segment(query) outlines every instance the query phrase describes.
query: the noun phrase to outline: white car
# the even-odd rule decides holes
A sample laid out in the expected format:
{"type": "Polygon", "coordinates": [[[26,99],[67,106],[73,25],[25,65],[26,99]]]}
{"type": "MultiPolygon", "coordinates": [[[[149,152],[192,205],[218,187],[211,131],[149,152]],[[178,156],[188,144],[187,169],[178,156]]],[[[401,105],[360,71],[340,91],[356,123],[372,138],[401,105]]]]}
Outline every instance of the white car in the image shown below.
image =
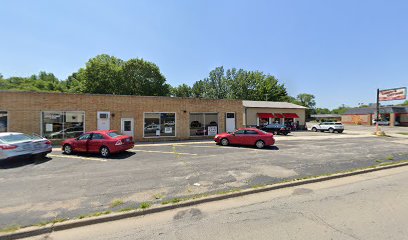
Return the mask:
{"type": "MultiPolygon", "coordinates": [[[[377,125],[388,126],[390,125],[390,121],[386,120],[379,120],[378,123],[379,124],[377,125]]],[[[374,125],[376,125],[376,121],[374,118],[372,121],[373,126],[374,125]]],[[[394,125],[397,126],[399,125],[399,122],[395,121],[394,125]]]]}
{"type": "Polygon", "coordinates": [[[344,126],[342,123],[332,122],[323,122],[319,124],[317,124],[312,126],[311,129],[313,132],[322,131],[320,132],[329,131],[330,133],[339,132],[337,133],[342,133],[344,130],[344,126]]]}
{"type": "Polygon", "coordinates": [[[39,136],[30,136],[22,133],[8,132],[0,133],[0,160],[4,160],[18,158],[30,158],[34,156],[40,156],[44,157],[52,151],[52,147],[51,142],[46,139],[39,136]]]}

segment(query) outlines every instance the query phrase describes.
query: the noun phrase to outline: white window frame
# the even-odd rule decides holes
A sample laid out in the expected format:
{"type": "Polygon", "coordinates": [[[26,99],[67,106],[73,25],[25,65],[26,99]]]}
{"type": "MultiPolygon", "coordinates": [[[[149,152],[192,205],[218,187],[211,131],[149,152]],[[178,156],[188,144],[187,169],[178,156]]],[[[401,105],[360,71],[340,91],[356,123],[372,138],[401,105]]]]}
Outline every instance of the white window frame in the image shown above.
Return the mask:
{"type": "Polygon", "coordinates": [[[87,132],[86,131],[86,115],[85,111],[74,111],[64,110],[62,111],[58,110],[52,111],[54,110],[49,110],[45,111],[40,111],[40,134],[38,134],[42,137],[44,137],[43,134],[43,113],[52,113],[59,112],[64,113],[68,112],[83,113],[83,133],[87,132]]]}
{"type": "Polygon", "coordinates": [[[6,132],[10,131],[9,130],[9,122],[10,124],[9,119],[9,111],[4,110],[0,110],[0,112],[5,112],[6,114],[7,124],[6,128],[6,132]]]}
{"type": "MultiPolygon", "coordinates": [[[[143,130],[142,128],[143,134],[143,138],[176,138],[177,136],[177,114],[176,112],[143,112],[143,130]],[[149,114],[156,114],[169,113],[173,113],[174,115],[175,121],[174,136],[145,136],[145,130],[144,132],[145,124],[145,115],[146,113],[149,114]]],[[[161,125],[161,122],[158,123],[161,125]]],[[[159,120],[161,121],[160,117],[159,120]]]]}
{"type": "MultiPolygon", "coordinates": [[[[220,115],[219,112],[189,112],[189,119],[188,123],[189,129],[188,128],[189,132],[189,137],[199,138],[208,137],[208,135],[199,136],[195,135],[191,135],[190,128],[191,121],[190,114],[217,114],[217,125],[218,123],[217,130],[218,133],[217,134],[221,132],[219,128],[220,119],[220,115]]],[[[205,116],[204,118],[204,123],[205,121],[205,116]]],[[[214,136],[209,136],[212,137],[214,136]]]]}

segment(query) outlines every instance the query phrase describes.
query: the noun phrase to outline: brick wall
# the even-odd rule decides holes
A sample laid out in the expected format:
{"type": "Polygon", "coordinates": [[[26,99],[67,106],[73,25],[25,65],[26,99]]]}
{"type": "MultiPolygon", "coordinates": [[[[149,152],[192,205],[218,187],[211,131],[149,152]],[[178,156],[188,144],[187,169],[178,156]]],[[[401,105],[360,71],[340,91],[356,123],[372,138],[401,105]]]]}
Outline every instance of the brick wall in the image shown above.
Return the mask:
{"type": "Polygon", "coordinates": [[[107,111],[114,115],[111,119],[111,129],[120,130],[121,118],[134,118],[135,139],[139,141],[152,139],[143,139],[144,117],[143,112],[176,112],[176,132],[177,136],[174,138],[163,137],[160,139],[185,139],[190,138],[189,125],[189,112],[214,112],[218,113],[219,132],[225,131],[225,112],[236,112],[236,127],[243,127],[243,110],[242,101],[236,100],[216,100],[184,98],[156,97],[104,95],[76,94],[46,93],[16,92],[4,92],[0,91],[0,111],[8,111],[8,130],[29,133],[41,133],[41,111],[85,111],[85,126],[86,130],[93,130],[97,128],[97,111],[107,111]]]}

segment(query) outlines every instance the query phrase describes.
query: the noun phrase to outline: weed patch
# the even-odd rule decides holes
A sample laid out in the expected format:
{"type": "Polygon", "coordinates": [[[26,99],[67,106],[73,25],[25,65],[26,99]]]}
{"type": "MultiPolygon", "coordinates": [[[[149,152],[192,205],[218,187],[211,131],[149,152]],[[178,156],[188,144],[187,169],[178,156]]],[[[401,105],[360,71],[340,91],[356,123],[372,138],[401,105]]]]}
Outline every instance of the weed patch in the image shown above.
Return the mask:
{"type": "Polygon", "coordinates": [[[124,203],[123,201],[118,199],[119,200],[115,200],[111,203],[110,207],[112,208],[116,208],[115,207],[125,204],[124,203]]]}

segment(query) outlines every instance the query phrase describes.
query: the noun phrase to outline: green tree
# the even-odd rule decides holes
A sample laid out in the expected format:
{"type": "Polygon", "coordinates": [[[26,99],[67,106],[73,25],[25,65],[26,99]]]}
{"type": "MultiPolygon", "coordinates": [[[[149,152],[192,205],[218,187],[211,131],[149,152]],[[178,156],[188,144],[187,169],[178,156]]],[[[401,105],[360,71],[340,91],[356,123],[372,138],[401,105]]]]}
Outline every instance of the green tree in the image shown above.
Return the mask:
{"type": "Polygon", "coordinates": [[[166,84],[166,79],[161,73],[157,65],[142,59],[131,59],[127,61],[124,61],[115,57],[103,54],[90,59],[86,64],[85,68],[81,68],[78,72],[74,73],[65,81],[68,91],[79,91],[85,93],[112,94],[127,95],[156,96],[168,96],[170,93],[170,85],[166,84]]]}
{"type": "Polygon", "coordinates": [[[311,94],[303,93],[297,95],[297,100],[299,101],[300,105],[304,106],[310,109],[314,109],[316,105],[315,98],[315,96],[311,94]]]}
{"type": "Polygon", "coordinates": [[[408,106],[408,100],[405,101],[401,104],[399,105],[404,106],[408,106]]]}
{"type": "Polygon", "coordinates": [[[216,68],[210,72],[209,77],[199,81],[193,85],[193,96],[217,99],[236,99],[268,101],[281,101],[287,98],[287,92],[284,84],[279,84],[278,80],[273,76],[265,74],[259,71],[248,71],[241,69],[238,70],[234,68],[226,70],[225,72],[222,66],[216,68]]]}
{"type": "Polygon", "coordinates": [[[326,108],[316,108],[315,111],[316,114],[330,114],[331,112],[332,111],[326,108]]]}
{"type": "Polygon", "coordinates": [[[186,84],[182,84],[176,87],[172,87],[171,90],[171,95],[177,97],[192,97],[193,95],[192,88],[186,84]]]}

